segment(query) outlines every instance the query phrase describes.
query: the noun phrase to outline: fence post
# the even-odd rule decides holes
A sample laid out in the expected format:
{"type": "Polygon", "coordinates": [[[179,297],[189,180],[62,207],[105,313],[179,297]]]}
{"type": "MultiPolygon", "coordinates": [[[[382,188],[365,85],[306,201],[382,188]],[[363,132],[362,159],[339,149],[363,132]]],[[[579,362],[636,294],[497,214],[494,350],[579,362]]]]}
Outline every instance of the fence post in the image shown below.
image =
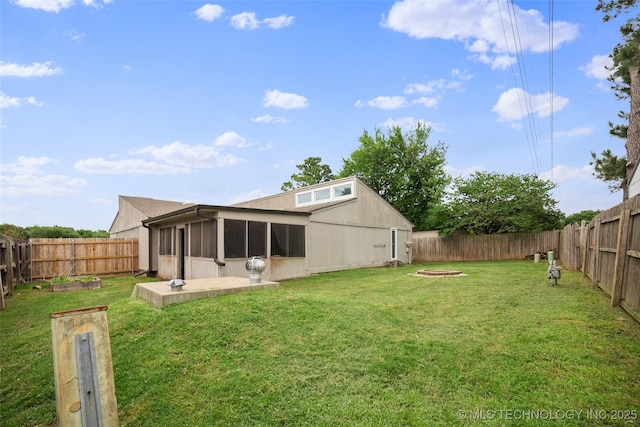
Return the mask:
{"type": "Polygon", "coordinates": [[[601,223],[602,221],[600,217],[596,221],[594,228],[594,238],[595,242],[593,259],[592,274],[592,282],[594,286],[598,286],[599,259],[600,257],[600,239],[601,223]]]}
{"type": "Polygon", "coordinates": [[[621,301],[622,290],[624,283],[624,271],[627,255],[627,237],[629,233],[630,213],[630,209],[623,209],[621,212],[618,232],[616,253],[611,298],[611,305],[615,307],[619,306],[621,301]]]}

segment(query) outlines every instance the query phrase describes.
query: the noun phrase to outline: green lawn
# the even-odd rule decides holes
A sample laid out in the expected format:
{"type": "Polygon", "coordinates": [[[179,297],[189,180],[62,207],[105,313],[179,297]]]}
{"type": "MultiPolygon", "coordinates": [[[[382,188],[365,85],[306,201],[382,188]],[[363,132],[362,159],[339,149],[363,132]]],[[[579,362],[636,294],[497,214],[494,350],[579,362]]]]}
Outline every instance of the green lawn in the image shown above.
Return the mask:
{"type": "Polygon", "coordinates": [[[546,264],[521,261],[407,265],[399,268],[375,268],[331,273],[282,282],[280,288],[195,301],[158,310],[143,300],[129,298],[135,283],[146,279],[128,277],[104,278],[102,289],[59,293],[31,289],[31,285],[21,285],[0,314],[0,424],[4,426],[48,426],[56,423],[50,312],[107,304],[120,426],[327,426],[576,425],[640,425],[640,325],[620,309],[610,308],[608,299],[579,273],[563,272],[558,288],[549,286],[546,276],[546,264]],[[430,278],[410,275],[421,268],[462,270],[464,277],[430,278]],[[627,422],[612,419],[617,416],[627,417],[627,422]]]}

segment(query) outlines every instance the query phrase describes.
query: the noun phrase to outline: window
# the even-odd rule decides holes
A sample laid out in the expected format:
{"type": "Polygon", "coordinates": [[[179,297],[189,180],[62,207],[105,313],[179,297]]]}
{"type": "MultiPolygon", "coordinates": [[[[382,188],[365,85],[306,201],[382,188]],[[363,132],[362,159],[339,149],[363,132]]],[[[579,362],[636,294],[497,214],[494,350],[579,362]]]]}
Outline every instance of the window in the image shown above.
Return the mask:
{"type": "Polygon", "coordinates": [[[267,247],[267,224],[264,222],[260,222],[248,221],[248,257],[257,256],[266,256],[267,254],[266,245],[267,247]]]}
{"type": "Polygon", "coordinates": [[[225,219],[224,222],[224,240],[225,258],[242,258],[246,257],[245,249],[246,247],[246,221],[225,219]]]}
{"type": "Polygon", "coordinates": [[[313,191],[309,191],[302,193],[296,194],[296,206],[306,205],[325,202],[343,198],[349,198],[354,196],[354,182],[347,182],[339,185],[323,187],[313,191]]]}
{"type": "Polygon", "coordinates": [[[189,234],[190,238],[190,257],[198,257],[213,258],[217,256],[216,249],[216,230],[212,221],[204,221],[190,224],[189,234]]]}
{"type": "Polygon", "coordinates": [[[225,219],[224,224],[224,232],[225,258],[245,258],[253,256],[267,256],[266,246],[267,238],[267,223],[261,222],[225,219]]]}
{"type": "Polygon", "coordinates": [[[215,226],[214,228],[215,223],[211,221],[207,221],[202,223],[202,256],[206,258],[217,258],[217,230],[215,226]]]}
{"type": "Polygon", "coordinates": [[[312,193],[310,192],[306,192],[308,193],[302,193],[297,195],[297,204],[301,204],[308,203],[312,202],[312,193]]]}
{"type": "Polygon", "coordinates": [[[391,259],[396,261],[397,257],[397,229],[392,227],[391,232],[391,259]]]}
{"type": "Polygon", "coordinates": [[[202,222],[197,222],[199,223],[194,223],[190,224],[190,257],[202,257],[202,222]]]}
{"type": "Polygon", "coordinates": [[[279,224],[271,224],[271,256],[298,257],[305,257],[305,227],[301,225],[279,224]]]}
{"type": "Polygon", "coordinates": [[[319,190],[315,192],[315,200],[318,201],[330,199],[331,195],[331,189],[328,188],[326,189],[319,190]]]}
{"type": "Polygon", "coordinates": [[[159,255],[175,255],[173,244],[172,246],[172,233],[173,229],[170,227],[166,228],[161,228],[159,232],[159,255]]]}
{"type": "Polygon", "coordinates": [[[349,184],[337,186],[338,187],[334,187],[334,197],[338,198],[344,196],[351,195],[352,189],[352,185],[350,182],[349,184]]]}

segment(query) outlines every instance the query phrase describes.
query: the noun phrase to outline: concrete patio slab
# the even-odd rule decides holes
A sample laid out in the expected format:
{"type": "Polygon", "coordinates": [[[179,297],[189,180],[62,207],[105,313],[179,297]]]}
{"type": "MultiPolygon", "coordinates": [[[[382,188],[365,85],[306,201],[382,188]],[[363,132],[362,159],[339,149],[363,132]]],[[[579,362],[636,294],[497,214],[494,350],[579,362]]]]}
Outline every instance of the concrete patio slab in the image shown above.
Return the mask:
{"type": "Polygon", "coordinates": [[[168,285],[169,281],[141,283],[136,284],[132,293],[131,297],[139,297],[148,301],[157,308],[161,308],[168,305],[190,301],[197,299],[213,297],[227,294],[279,287],[279,282],[264,281],[257,283],[250,283],[249,278],[235,277],[220,277],[216,278],[194,279],[185,280],[186,284],[182,290],[174,290],[168,285]]]}

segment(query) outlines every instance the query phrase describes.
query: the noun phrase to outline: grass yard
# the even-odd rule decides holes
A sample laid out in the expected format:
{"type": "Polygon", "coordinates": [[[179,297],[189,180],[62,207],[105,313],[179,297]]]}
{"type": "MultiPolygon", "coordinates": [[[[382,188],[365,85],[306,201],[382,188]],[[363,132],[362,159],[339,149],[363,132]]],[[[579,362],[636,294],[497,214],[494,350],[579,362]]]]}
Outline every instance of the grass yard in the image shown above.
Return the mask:
{"type": "Polygon", "coordinates": [[[48,426],[56,423],[50,312],[107,304],[120,426],[444,426],[459,425],[480,426],[517,425],[621,426],[640,425],[640,325],[623,311],[609,307],[609,300],[578,273],[564,272],[557,288],[548,285],[545,263],[519,261],[422,264],[336,272],[283,282],[279,289],[238,294],[174,305],[158,310],[142,299],[129,299],[134,284],[147,279],[127,277],[102,279],[102,289],[55,293],[22,285],[0,313],[0,424],[4,426],[48,426]],[[419,269],[459,269],[467,276],[436,278],[410,276],[419,269]]]}

